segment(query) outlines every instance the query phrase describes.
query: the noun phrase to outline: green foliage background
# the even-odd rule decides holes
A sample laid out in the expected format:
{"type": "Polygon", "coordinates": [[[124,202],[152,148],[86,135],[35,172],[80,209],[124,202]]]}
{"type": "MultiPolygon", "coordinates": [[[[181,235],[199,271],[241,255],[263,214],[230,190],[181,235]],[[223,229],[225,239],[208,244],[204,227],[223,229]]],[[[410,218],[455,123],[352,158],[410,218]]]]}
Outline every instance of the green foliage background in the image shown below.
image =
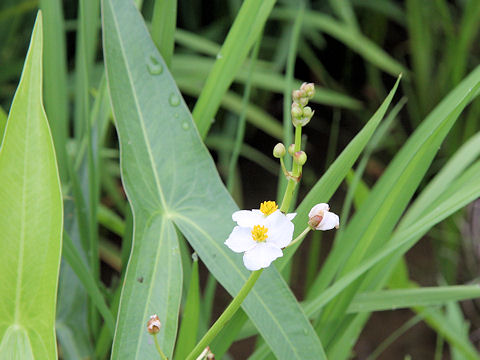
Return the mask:
{"type": "Polygon", "coordinates": [[[437,338],[424,349],[436,360],[448,353],[452,359],[479,359],[476,340],[470,337],[479,323],[475,299],[479,297],[478,274],[480,142],[479,51],[480,2],[476,0],[396,1],[387,0],[303,1],[246,1],[100,0],[7,0],[0,3],[0,130],[4,137],[0,154],[0,257],[2,286],[0,300],[0,359],[20,348],[25,358],[55,358],[55,334],[61,359],[143,359],[156,357],[156,350],[144,326],[150,314],[157,313],[163,324],[158,340],[169,358],[184,359],[248,276],[239,256],[222,245],[232,228],[231,213],[237,209],[256,207],[263,200],[281,199],[286,183],[270,153],[276,142],[292,143],[293,131],[289,113],[291,92],[304,81],[317,83],[312,104],[316,114],[304,132],[308,160],[294,205],[296,235],[304,229],[309,209],[318,202],[329,202],[333,211],[340,214],[342,228],[334,234],[314,234],[292,248],[263,274],[240,310],[210,346],[218,358],[345,359],[351,357],[418,356],[413,343],[406,343],[407,353],[395,352],[395,340],[423,321],[437,338]],[[366,326],[373,312],[409,308],[413,317],[381,338],[371,339],[366,326]],[[429,251],[425,254],[408,252],[419,240],[429,251]],[[57,279],[63,213],[63,259],[57,279]],[[414,260],[429,264],[427,276],[417,269],[414,260]],[[17,295],[26,290],[33,304],[24,304],[17,295]],[[27,57],[26,52],[38,9],[43,13],[37,20],[27,57]],[[368,342],[368,355],[355,343],[368,342]],[[43,325],[30,329],[32,316],[43,325]],[[252,339],[240,346],[229,346],[244,338],[252,339]]]}

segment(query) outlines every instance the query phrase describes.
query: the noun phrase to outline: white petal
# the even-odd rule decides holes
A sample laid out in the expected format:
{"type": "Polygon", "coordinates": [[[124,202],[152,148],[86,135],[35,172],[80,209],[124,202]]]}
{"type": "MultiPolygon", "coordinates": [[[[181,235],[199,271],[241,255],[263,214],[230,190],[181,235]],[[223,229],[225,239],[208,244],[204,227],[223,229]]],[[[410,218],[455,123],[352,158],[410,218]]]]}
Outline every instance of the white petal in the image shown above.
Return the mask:
{"type": "Polygon", "coordinates": [[[289,220],[287,216],[280,212],[272,214],[268,217],[266,225],[268,229],[266,242],[274,245],[280,248],[286,247],[292,240],[293,233],[294,227],[293,223],[289,220]]]}
{"type": "Polygon", "coordinates": [[[323,218],[319,225],[315,228],[318,230],[329,230],[334,228],[338,228],[339,224],[339,216],[331,212],[326,211],[324,214],[323,218]]]}
{"type": "Polygon", "coordinates": [[[290,221],[294,219],[297,214],[295,213],[288,213],[290,214],[286,214],[287,219],[290,220],[290,221]]]}
{"type": "Polygon", "coordinates": [[[265,243],[259,243],[253,248],[245,252],[243,257],[243,261],[245,266],[248,270],[255,271],[261,268],[265,268],[269,266],[276,259],[283,256],[282,250],[275,246],[271,244],[265,243]]]}
{"type": "Polygon", "coordinates": [[[261,220],[262,222],[263,220],[263,216],[261,212],[259,211],[260,215],[259,213],[248,210],[239,210],[241,211],[233,212],[232,217],[233,221],[237,222],[238,225],[242,227],[249,227],[253,228],[253,226],[259,224],[261,220]]]}
{"type": "Polygon", "coordinates": [[[316,205],[310,210],[308,217],[310,218],[317,215],[321,215],[321,212],[325,212],[329,210],[329,205],[325,203],[321,203],[316,205]]]}
{"type": "Polygon", "coordinates": [[[233,230],[228,239],[223,243],[226,245],[233,251],[238,253],[247,251],[254,247],[257,243],[253,239],[251,233],[251,229],[246,227],[235,226],[233,230]]]}

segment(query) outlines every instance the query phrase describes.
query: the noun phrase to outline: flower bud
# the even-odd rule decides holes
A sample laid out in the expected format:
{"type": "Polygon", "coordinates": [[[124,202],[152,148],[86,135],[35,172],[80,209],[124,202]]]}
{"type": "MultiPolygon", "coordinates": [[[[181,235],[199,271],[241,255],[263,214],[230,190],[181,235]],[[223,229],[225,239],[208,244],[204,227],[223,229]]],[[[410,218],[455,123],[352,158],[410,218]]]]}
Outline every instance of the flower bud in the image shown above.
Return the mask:
{"type": "Polygon", "coordinates": [[[310,99],[314,96],[315,91],[314,84],[312,83],[303,83],[300,89],[304,91],[307,97],[310,99]]]}
{"type": "Polygon", "coordinates": [[[299,152],[295,152],[293,156],[293,159],[298,165],[303,166],[305,163],[307,159],[307,156],[305,152],[303,151],[297,151],[299,152]]]}
{"type": "Polygon", "coordinates": [[[298,119],[302,117],[304,112],[303,112],[301,107],[300,107],[298,103],[294,102],[293,102],[291,107],[291,111],[292,119],[298,119]]]}
{"type": "Polygon", "coordinates": [[[309,218],[308,224],[312,230],[316,230],[316,229],[322,221],[324,216],[316,215],[309,218]]]}
{"type": "Polygon", "coordinates": [[[300,98],[299,100],[299,104],[302,106],[306,106],[308,104],[309,98],[305,96],[305,97],[300,98]]]}
{"type": "Polygon", "coordinates": [[[155,314],[151,316],[147,324],[147,331],[151,334],[153,335],[159,332],[161,327],[161,323],[157,315],[155,314]]]}
{"type": "Polygon", "coordinates": [[[309,219],[308,223],[310,227],[314,230],[328,230],[339,227],[339,216],[329,211],[330,209],[327,203],[321,203],[316,205],[310,210],[309,215],[309,219]]]}
{"type": "Polygon", "coordinates": [[[306,96],[306,95],[305,91],[301,90],[294,90],[292,93],[292,98],[294,101],[295,102],[300,102],[300,100],[306,96]]]}
{"type": "Polygon", "coordinates": [[[286,152],[285,145],[284,147],[283,143],[279,143],[277,144],[276,144],[273,150],[273,156],[276,158],[281,158],[285,156],[286,152]]]}
{"type": "Polygon", "coordinates": [[[307,106],[305,108],[304,106],[303,113],[303,117],[306,118],[311,119],[314,113],[314,111],[312,111],[311,107],[307,106]]]}
{"type": "Polygon", "coordinates": [[[294,156],[295,150],[295,144],[291,144],[288,148],[288,153],[292,156],[294,156]]]}

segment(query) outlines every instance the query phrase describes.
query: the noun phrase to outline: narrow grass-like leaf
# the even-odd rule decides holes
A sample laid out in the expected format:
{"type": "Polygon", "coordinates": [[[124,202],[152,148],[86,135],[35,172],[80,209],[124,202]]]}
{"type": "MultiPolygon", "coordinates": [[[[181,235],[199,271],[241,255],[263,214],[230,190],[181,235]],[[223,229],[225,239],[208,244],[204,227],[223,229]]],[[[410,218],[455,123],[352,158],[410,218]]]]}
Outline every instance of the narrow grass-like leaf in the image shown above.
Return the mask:
{"type": "Polygon", "coordinates": [[[218,55],[214,66],[208,77],[205,85],[193,111],[193,115],[200,134],[204,138],[208,132],[214,117],[220,105],[222,97],[231,84],[238,70],[247,56],[254,42],[258,37],[261,32],[268,17],[275,3],[275,0],[267,0],[263,1],[251,0],[246,0],[243,4],[218,55]]]}
{"type": "Polygon", "coordinates": [[[63,251],[63,255],[82,283],[93,302],[103,317],[109,329],[113,335],[115,328],[115,321],[106,303],[104,298],[93,277],[89,269],[80,256],[68,234],[64,232],[63,251]]]}
{"type": "Polygon", "coordinates": [[[187,31],[183,29],[176,29],[175,36],[175,40],[178,45],[181,45],[190,49],[207,55],[216,56],[219,51],[220,51],[221,47],[220,45],[206,38],[194,33],[187,31]]]}
{"type": "MultiPolygon", "coordinates": [[[[177,319],[178,308],[166,303],[162,296],[170,292],[170,299],[180,293],[181,287],[180,275],[168,270],[169,264],[180,262],[173,225],[177,225],[211,272],[230,294],[235,295],[249,276],[240,257],[229,250],[223,243],[233,228],[231,215],[237,208],[221,182],[213,162],[201,140],[190,114],[151,39],[141,16],[130,1],[103,0],[104,44],[107,74],[120,142],[122,161],[122,180],[135,213],[135,238],[125,280],[113,349],[113,358],[125,357],[142,359],[155,351],[153,345],[148,344],[149,337],[144,327],[149,314],[158,312],[163,325],[159,338],[163,351],[171,357],[177,319]],[[151,68],[151,56],[164,68],[161,74],[151,68]],[[153,256],[157,251],[160,259],[153,256]],[[170,332],[161,332],[166,327],[170,332]]],[[[274,267],[264,271],[242,306],[279,359],[323,359],[323,349],[311,326],[290,290],[274,267]]]]}
{"type": "Polygon", "coordinates": [[[400,308],[407,308],[417,306],[425,306],[442,305],[451,301],[457,301],[471,299],[480,297],[480,286],[476,285],[459,285],[457,286],[434,287],[428,288],[400,289],[386,290],[357,294],[348,308],[348,313],[363,312],[369,312],[385,310],[392,310],[400,308]]]}
{"type": "Polygon", "coordinates": [[[7,120],[7,114],[0,106],[0,149],[3,139],[4,131],[6,126],[7,120]]]}
{"type": "Polygon", "coordinates": [[[384,175],[373,189],[367,202],[354,217],[347,230],[341,233],[317,281],[318,286],[315,290],[317,294],[331,281],[335,273],[344,263],[348,257],[348,264],[343,271],[344,274],[354,268],[367,251],[372,251],[379,248],[379,243],[392,229],[429,166],[439,146],[462,110],[468,103],[478,87],[480,75],[480,66],[460,85],[429,115],[392,162],[384,175]],[[357,246],[358,252],[350,252],[357,246]]]}
{"type": "MultiPolygon", "coordinates": [[[[253,104],[249,104],[246,111],[247,119],[251,124],[262,130],[271,136],[280,140],[282,136],[282,127],[280,123],[267,112],[261,108],[253,104]]],[[[233,92],[227,92],[222,99],[222,103],[223,107],[239,115],[243,111],[242,104],[242,100],[240,96],[233,92]]],[[[189,80],[185,78],[179,79],[177,76],[176,81],[183,93],[194,96],[198,96],[201,92],[201,87],[194,84],[189,80]]]]}
{"type": "Polygon", "coordinates": [[[415,0],[406,0],[406,15],[409,34],[410,55],[412,60],[412,65],[415,83],[418,90],[415,94],[418,94],[418,101],[421,108],[422,116],[428,109],[429,103],[431,100],[432,89],[431,88],[431,76],[433,60],[433,48],[431,32],[431,18],[429,8],[429,4],[419,2],[415,0]]]}
{"type": "MultiPolygon", "coordinates": [[[[214,60],[207,58],[198,56],[181,54],[175,56],[172,66],[172,70],[177,81],[179,77],[184,78],[188,75],[190,79],[193,77],[203,82],[214,65],[214,60]]],[[[263,69],[259,66],[253,73],[251,78],[252,86],[277,93],[281,94],[286,86],[286,82],[285,77],[271,69],[263,69]]],[[[361,102],[345,94],[326,88],[318,87],[311,102],[341,107],[351,109],[358,109],[362,107],[361,102]]],[[[248,79],[248,67],[240,67],[234,79],[235,82],[246,83],[248,79]]],[[[292,88],[299,88],[302,83],[299,79],[293,79],[292,88]]]]}
{"type": "MultiPolygon", "coordinates": [[[[247,144],[243,144],[240,151],[240,155],[244,157],[250,161],[255,163],[262,167],[274,175],[277,175],[279,166],[274,160],[263,153],[247,144]]],[[[211,149],[216,150],[220,150],[225,151],[229,153],[233,151],[233,145],[230,140],[220,136],[213,135],[209,135],[207,139],[205,140],[205,144],[211,149]]]]}
{"type": "Polygon", "coordinates": [[[34,28],[21,79],[13,101],[8,119],[2,148],[0,152],[0,230],[2,237],[0,244],[0,281],[2,288],[0,299],[0,354],[6,358],[37,359],[57,359],[56,342],[54,328],[57,284],[60,261],[62,224],[63,220],[61,192],[53,142],[42,103],[42,16],[39,12],[34,28]]]}
{"type": "MultiPolygon", "coordinates": [[[[407,69],[399,63],[369,39],[362,34],[344,24],[339,23],[329,16],[314,11],[310,11],[305,14],[304,26],[322,31],[335,38],[362,56],[368,61],[394,76],[397,76],[402,73],[407,77],[408,73],[407,69]]],[[[285,20],[286,19],[291,20],[294,14],[286,8],[281,9],[276,9],[272,14],[272,18],[285,20]]]]}
{"type": "Polygon", "coordinates": [[[200,303],[199,273],[198,270],[198,259],[194,257],[191,274],[189,288],[188,290],[180,328],[178,338],[175,349],[175,354],[174,358],[179,359],[185,359],[193,348],[195,347],[197,340],[198,325],[199,321],[200,303]]]}
{"type": "Polygon", "coordinates": [[[61,1],[55,0],[40,0],[40,7],[43,13],[44,23],[44,98],[45,106],[55,145],[61,179],[66,179],[67,174],[66,157],[66,143],[68,135],[68,103],[66,53],[65,44],[64,21],[61,1]]]}
{"type": "Polygon", "coordinates": [[[154,6],[151,28],[152,39],[157,47],[164,60],[169,68],[173,54],[174,48],[174,41],[177,13],[177,0],[156,0],[154,6]]]}

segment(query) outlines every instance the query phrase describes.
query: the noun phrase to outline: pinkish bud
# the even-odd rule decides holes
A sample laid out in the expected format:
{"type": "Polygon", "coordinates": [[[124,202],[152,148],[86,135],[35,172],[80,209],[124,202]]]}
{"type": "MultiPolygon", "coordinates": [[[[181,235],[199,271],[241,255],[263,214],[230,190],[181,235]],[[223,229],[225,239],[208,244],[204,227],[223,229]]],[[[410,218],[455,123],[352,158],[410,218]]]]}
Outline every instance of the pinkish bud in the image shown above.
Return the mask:
{"type": "Polygon", "coordinates": [[[297,151],[299,152],[295,152],[294,156],[293,154],[293,159],[298,165],[302,166],[306,163],[307,159],[307,156],[305,152],[303,151],[297,151]]]}

